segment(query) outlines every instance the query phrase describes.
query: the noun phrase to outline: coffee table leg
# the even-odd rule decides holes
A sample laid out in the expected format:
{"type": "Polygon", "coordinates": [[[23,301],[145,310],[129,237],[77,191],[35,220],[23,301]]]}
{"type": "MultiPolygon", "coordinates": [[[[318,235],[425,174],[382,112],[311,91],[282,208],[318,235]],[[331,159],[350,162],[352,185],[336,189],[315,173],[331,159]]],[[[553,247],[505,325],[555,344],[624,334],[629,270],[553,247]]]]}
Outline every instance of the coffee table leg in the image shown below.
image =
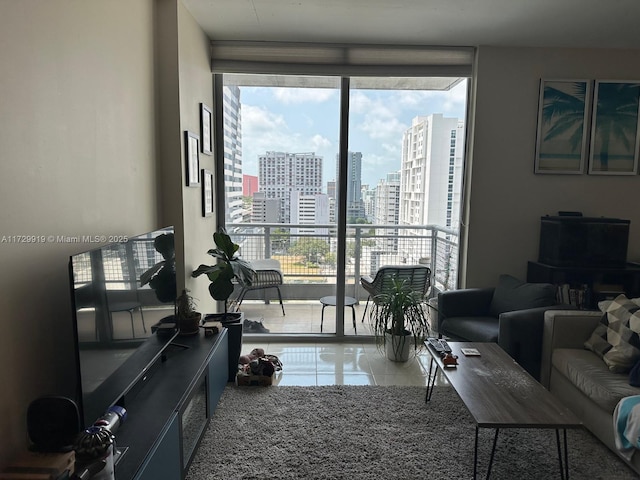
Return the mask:
{"type": "Polygon", "coordinates": [[[429,402],[431,398],[435,384],[435,379],[437,371],[432,374],[432,371],[435,363],[433,357],[431,357],[428,374],[427,381],[428,379],[426,394],[425,399],[425,403],[429,402]]]}
{"type": "Polygon", "coordinates": [[[477,480],[477,472],[478,452],[479,428],[480,427],[476,426],[475,433],[474,454],[473,476],[473,480],[477,480]]]}
{"type": "Polygon", "coordinates": [[[559,429],[556,429],[556,435],[558,455],[561,475],[561,480],[569,480],[568,450],[567,436],[566,429],[563,429],[563,433],[564,453],[562,449],[560,437],[560,433],[559,429]]]}
{"type": "Polygon", "coordinates": [[[492,448],[490,458],[486,479],[488,480],[490,476],[491,471],[496,449],[499,430],[497,427],[495,430],[495,434],[492,448]]]}

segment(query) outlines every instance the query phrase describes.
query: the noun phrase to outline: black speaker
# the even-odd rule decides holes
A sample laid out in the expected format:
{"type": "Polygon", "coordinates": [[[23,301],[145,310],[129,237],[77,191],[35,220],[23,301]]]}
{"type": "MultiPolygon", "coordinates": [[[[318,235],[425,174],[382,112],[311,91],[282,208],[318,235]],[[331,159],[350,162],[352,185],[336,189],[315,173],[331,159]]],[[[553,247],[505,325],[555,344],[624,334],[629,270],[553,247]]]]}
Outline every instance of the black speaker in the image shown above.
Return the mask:
{"type": "Polygon", "coordinates": [[[60,396],[43,396],[31,402],[27,411],[27,426],[29,438],[33,444],[32,450],[47,452],[62,452],[71,450],[75,439],[81,428],[79,412],[76,403],[71,399],[60,396]]]}

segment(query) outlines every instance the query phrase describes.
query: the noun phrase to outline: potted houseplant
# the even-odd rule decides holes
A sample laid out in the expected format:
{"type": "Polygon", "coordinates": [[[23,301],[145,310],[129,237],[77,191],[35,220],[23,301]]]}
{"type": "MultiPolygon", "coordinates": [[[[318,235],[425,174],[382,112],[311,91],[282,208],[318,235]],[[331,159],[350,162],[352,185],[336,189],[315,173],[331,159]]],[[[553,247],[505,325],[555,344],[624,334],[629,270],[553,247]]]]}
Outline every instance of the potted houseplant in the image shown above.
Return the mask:
{"type": "Polygon", "coordinates": [[[224,302],[224,313],[211,315],[205,317],[219,320],[228,330],[229,358],[229,382],[234,381],[237,371],[238,361],[242,345],[242,326],[243,314],[239,312],[229,312],[229,299],[234,290],[234,278],[239,283],[245,285],[251,285],[255,272],[247,261],[240,259],[238,253],[239,245],[234,243],[223,228],[213,234],[213,238],[216,248],[208,250],[208,254],[218,261],[213,265],[206,265],[202,264],[192,272],[192,277],[206,275],[210,281],[209,290],[210,294],[214,300],[224,302]]]}
{"type": "Polygon", "coordinates": [[[424,299],[420,292],[413,291],[406,282],[394,278],[390,289],[386,292],[377,295],[369,317],[373,333],[380,348],[384,348],[387,358],[393,361],[408,361],[412,345],[417,352],[422,346],[424,341],[429,335],[429,326],[428,317],[424,307],[424,299]]]}
{"type": "Polygon", "coordinates": [[[184,336],[197,334],[199,332],[200,322],[202,317],[201,313],[196,311],[196,305],[194,299],[189,293],[189,291],[185,289],[176,300],[176,317],[179,330],[179,334],[184,336]]]}

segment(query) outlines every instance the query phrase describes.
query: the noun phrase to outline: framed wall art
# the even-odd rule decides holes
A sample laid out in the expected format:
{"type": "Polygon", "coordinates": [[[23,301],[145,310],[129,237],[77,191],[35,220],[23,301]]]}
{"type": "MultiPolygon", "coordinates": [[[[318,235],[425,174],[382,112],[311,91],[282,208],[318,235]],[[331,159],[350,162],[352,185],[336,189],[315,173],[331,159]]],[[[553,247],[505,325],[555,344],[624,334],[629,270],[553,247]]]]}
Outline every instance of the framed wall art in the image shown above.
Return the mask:
{"type": "Polygon", "coordinates": [[[580,174],[584,172],[586,163],[588,140],[588,124],[592,83],[588,80],[541,80],[539,94],[537,134],[536,138],[535,173],[546,174],[580,174]]]}
{"type": "Polygon", "coordinates": [[[639,139],[640,135],[639,121],[640,95],[640,81],[631,82],[627,81],[610,81],[596,80],[594,90],[594,104],[591,129],[591,136],[589,162],[589,174],[600,175],[635,175],[638,171],[639,139]]]}
{"type": "Polygon", "coordinates": [[[213,114],[211,108],[201,102],[200,107],[200,113],[201,129],[200,127],[202,153],[209,155],[213,155],[213,137],[212,133],[213,121],[213,114]]]}
{"type": "Polygon", "coordinates": [[[202,213],[203,217],[207,217],[213,215],[213,176],[212,172],[206,169],[202,169],[202,182],[203,186],[202,191],[202,213]]]}
{"type": "Polygon", "coordinates": [[[186,185],[189,187],[196,187],[200,185],[200,181],[199,174],[200,176],[199,163],[199,138],[197,134],[189,131],[185,131],[185,153],[186,175],[186,185]]]}

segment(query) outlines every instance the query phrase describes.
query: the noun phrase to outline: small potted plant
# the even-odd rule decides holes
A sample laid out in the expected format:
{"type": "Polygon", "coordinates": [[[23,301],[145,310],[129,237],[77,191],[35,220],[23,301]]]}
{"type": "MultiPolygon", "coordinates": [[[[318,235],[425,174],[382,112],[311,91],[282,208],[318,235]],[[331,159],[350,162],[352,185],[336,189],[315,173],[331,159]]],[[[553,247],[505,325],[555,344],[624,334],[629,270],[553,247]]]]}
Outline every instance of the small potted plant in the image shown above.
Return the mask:
{"type": "Polygon", "coordinates": [[[377,295],[375,299],[374,307],[371,311],[369,319],[377,343],[385,352],[388,359],[401,362],[408,361],[412,345],[416,352],[422,347],[424,341],[430,334],[428,316],[425,310],[424,299],[420,292],[413,291],[405,281],[401,281],[393,278],[391,288],[388,292],[377,295]]]}
{"type": "Polygon", "coordinates": [[[189,293],[189,291],[185,289],[176,300],[176,315],[179,332],[179,334],[184,336],[197,334],[199,332],[200,322],[202,317],[201,313],[196,311],[196,305],[194,299],[189,293]]]}
{"type": "Polygon", "coordinates": [[[214,265],[206,265],[202,264],[192,272],[192,277],[197,277],[204,274],[208,277],[210,282],[209,289],[210,294],[214,300],[224,302],[224,313],[220,314],[209,315],[205,318],[213,318],[219,320],[228,330],[229,360],[229,382],[235,381],[242,344],[243,313],[239,312],[228,312],[229,299],[234,290],[234,278],[239,284],[250,286],[255,273],[248,262],[238,256],[239,245],[234,243],[223,228],[213,234],[213,238],[216,248],[208,250],[208,254],[218,260],[214,265]]]}

